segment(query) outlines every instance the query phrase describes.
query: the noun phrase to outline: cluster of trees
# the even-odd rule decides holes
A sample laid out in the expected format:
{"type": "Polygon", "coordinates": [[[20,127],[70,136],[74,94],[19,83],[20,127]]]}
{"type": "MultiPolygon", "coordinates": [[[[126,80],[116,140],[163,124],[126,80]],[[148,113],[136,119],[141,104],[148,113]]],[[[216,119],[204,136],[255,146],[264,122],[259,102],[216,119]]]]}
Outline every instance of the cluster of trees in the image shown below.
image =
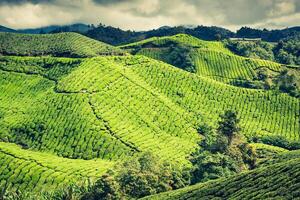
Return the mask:
{"type": "Polygon", "coordinates": [[[300,34],[290,37],[289,37],[279,41],[277,44],[272,44],[267,42],[259,41],[252,41],[248,42],[240,41],[236,41],[226,40],[225,43],[227,47],[235,53],[242,56],[262,59],[275,61],[283,64],[296,65],[300,65],[300,34]]]}
{"type": "Polygon", "coordinates": [[[257,75],[257,80],[263,82],[262,87],[260,88],[269,89],[273,89],[281,92],[286,93],[294,97],[299,98],[300,96],[300,87],[299,83],[300,79],[296,75],[297,73],[290,69],[286,69],[282,70],[279,74],[275,75],[271,75],[268,69],[264,68],[262,68],[258,70],[257,75]]]}
{"type": "Polygon", "coordinates": [[[194,28],[188,28],[183,26],[169,27],[164,27],[147,31],[135,32],[137,31],[125,31],[121,29],[110,26],[106,26],[100,23],[99,25],[87,31],[85,35],[94,39],[98,40],[114,45],[119,45],[134,42],[153,37],[169,36],[184,33],[188,34],[201,39],[210,40],[218,40],[227,38],[234,37],[234,33],[226,29],[214,26],[210,27],[204,26],[198,26],[194,28]]]}
{"type": "Polygon", "coordinates": [[[190,176],[187,169],[186,170],[182,170],[166,162],[161,161],[159,158],[150,153],[145,153],[137,158],[133,158],[126,161],[120,165],[113,171],[111,171],[101,177],[82,198],[84,200],[113,199],[120,199],[124,198],[128,199],[135,198],[139,198],[150,195],[183,187],[190,183],[190,176]]]}
{"type": "Polygon", "coordinates": [[[199,145],[199,150],[194,153],[191,161],[193,165],[193,168],[191,172],[192,183],[196,183],[227,176],[232,175],[241,171],[246,168],[254,168],[256,161],[256,155],[254,149],[252,148],[242,139],[240,133],[239,120],[236,113],[232,111],[228,110],[224,114],[220,115],[221,119],[218,123],[217,129],[215,130],[211,127],[207,125],[201,125],[198,129],[198,133],[204,136],[204,138],[199,145]]]}
{"type": "Polygon", "coordinates": [[[287,38],[293,36],[298,35],[300,31],[300,27],[296,27],[288,28],[281,30],[272,30],[262,29],[264,30],[259,29],[255,29],[248,27],[243,27],[236,32],[236,37],[241,38],[260,38],[265,41],[270,42],[277,42],[285,38],[287,38]]]}
{"type": "Polygon", "coordinates": [[[285,38],[297,35],[300,31],[300,27],[289,28],[281,30],[272,30],[262,29],[264,30],[250,28],[248,27],[243,27],[235,33],[227,29],[219,27],[213,26],[209,27],[200,25],[202,26],[191,27],[181,26],[171,27],[167,26],[147,31],[135,32],[137,31],[125,31],[121,29],[110,26],[106,26],[100,23],[98,26],[91,25],[89,30],[85,34],[90,37],[110,44],[117,45],[134,42],[153,37],[169,36],[183,33],[191,35],[200,39],[209,40],[218,40],[231,38],[235,37],[242,38],[260,38],[265,41],[272,42],[277,42],[285,38]]]}
{"type": "Polygon", "coordinates": [[[192,73],[196,73],[196,67],[193,61],[192,56],[192,47],[185,46],[181,44],[179,44],[175,45],[177,46],[173,45],[169,48],[168,59],[169,63],[175,66],[185,70],[192,73]]]}

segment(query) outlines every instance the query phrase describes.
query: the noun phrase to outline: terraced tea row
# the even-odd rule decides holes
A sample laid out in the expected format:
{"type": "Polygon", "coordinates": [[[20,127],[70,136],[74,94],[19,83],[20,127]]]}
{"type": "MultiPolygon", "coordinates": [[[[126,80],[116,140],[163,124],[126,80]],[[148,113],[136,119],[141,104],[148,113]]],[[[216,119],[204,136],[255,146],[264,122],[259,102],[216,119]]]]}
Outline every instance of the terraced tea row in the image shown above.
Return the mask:
{"type": "Polygon", "coordinates": [[[257,59],[252,59],[234,55],[227,55],[221,52],[202,50],[197,50],[193,52],[193,57],[197,70],[197,74],[203,76],[211,78],[220,81],[224,82],[229,83],[234,80],[253,80],[257,79],[257,70],[261,68],[265,68],[277,72],[281,72],[282,68],[280,64],[269,61],[257,59]]]}
{"type": "Polygon", "coordinates": [[[32,151],[22,149],[14,144],[0,142],[0,161],[1,165],[0,170],[0,186],[4,187],[4,186],[18,190],[34,192],[49,191],[60,188],[75,182],[83,184],[88,180],[93,181],[104,173],[114,164],[112,162],[101,160],[92,160],[88,161],[84,160],[76,159],[75,160],[58,157],[51,154],[32,151]]]}
{"type": "Polygon", "coordinates": [[[123,51],[115,47],[109,45],[86,37],[76,33],[62,33],[54,34],[32,35],[28,34],[6,33],[0,33],[0,55],[7,55],[30,56],[44,56],[46,55],[62,57],[90,57],[100,55],[122,55],[125,53],[123,51]]]}

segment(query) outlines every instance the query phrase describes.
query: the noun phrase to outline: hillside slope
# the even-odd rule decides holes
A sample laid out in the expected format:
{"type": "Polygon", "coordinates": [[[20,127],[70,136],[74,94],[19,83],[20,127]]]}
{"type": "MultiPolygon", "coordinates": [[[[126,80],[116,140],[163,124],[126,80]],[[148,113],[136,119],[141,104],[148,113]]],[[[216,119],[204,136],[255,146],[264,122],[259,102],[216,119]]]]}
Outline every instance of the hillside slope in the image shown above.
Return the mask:
{"type": "Polygon", "coordinates": [[[258,72],[262,67],[272,72],[279,72],[283,69],[280,64],[265,60],[246,58],[234,54],[227,48],[226,48],[222,42],[218,42],[204,41],[188,35],[180,34],[179,35],[163,37],[156,37],[123,46],[120,47],[134,54],[144,55],[155,59],[163,61],[188,71],[191,71],[199,75],[226,83],[235,84],[240,81],[255,81],[258,76],[258,72]]]}
{"type": "Polygon", "coordinates": [[[51,154],[21,149],[20,147],[14,144],[0,142],[0,161],[1,165],[0,170],[0,187],[5,187],[12,188],[15,190],[27,191],[34,192],[49,191],[74,183],[83,183],[89,180],[94,180],[101,176],[104,172],[112,166],[113,162],[98,159],[89,161],[77,159],[69,159],[55,156],[51,154]]]}
{"type": "MultiPolygon", "coordinates": [[[[204,122],[215,126],[221,113],[228,109],[236,111],[241,119],[242,133],[251,138],[281,136],[288,144],[300,141],[299,128],[299,99],[271,91],[246,89],[232,86],[176,68],[163,62],[142,56],[104,56],[89,58],[22,57],[14,56],[0,56],[0,140],[5,143],[0,143],[2,166],[10,166],[5,170],[1,171],[0,183],[7,181],[17,188],[41,188],[44,181],[37,181],[39,176],[43,180],[47,174],[48,168],[44,170],[46,165],[53,169],[57,163],[64,162],[76,163],[75,159],[82,159],[78,165],[88,169],[92,159],[97,159],[99,173],[91,169],[84,177],[91,178],[95,173],[101,175],[111,164],[148,151],[171,163],[181,165],[188,164],[188,158],[195,149],[201,137],[197,132],[198,125],[204,122]],[[18,163],[22,163],[32,170],[26,178],[19,172],[18,163]],[[8,143],[14,143],[18,146],[8,143]]],[[[77,180],[78,176],[69,176],[71,172],[62,171],[61,175],[53,177],[45,183],[54,189],[60,186],[58,182],[66,183],[77,180]]],[[[74,167],[74,171],[81,169],[74,167]]]]}
{"type": "Polygon", "coordinates": [[[87,59],[2,57],[0,62],[1,102],[0,135],[2,140],[14,142],[26,147],[48,151],[64,157],[89,159],[94,158],[117,159],[143,151],[151,151],[163,158],[180,161],[184,161],[186,156],[190,154],[200,138],[197,133],[197,124],[206,121],[214,126],[222,113],[228,108],[237,111],[239,115],[244,134],[249,137],[274,136],[281,136],[289,142],[296,142],[300,140],[299,131],[299,100],[284,94],[279,94],[272,91],[252,90],[230,86],[177,69],[169,65],[142,56],[124,56],[122,57],[103,57],[87,59]]]}
{"type": "Polygon", "coordinates": [[[199,184],[178,190],[144,198],[143,199],[163,200],[184,199],[194,200],[199,199],[299,199],[300,193],[300,165],[299,150],[297,158],[283,159],[281,162],[237,175],[225,179],[220,179],[199,184]]]}
{"type": "Polygon", "coordinates": [[[120,55],[124,54],[120,49],[92,39],[76,33],[61,33],[55,34],[33,35],[29,34],[7,33],[0,33],[0,55],[30,56],[43,56],[70,57],[90,57],[100,55],[120,55]]]}

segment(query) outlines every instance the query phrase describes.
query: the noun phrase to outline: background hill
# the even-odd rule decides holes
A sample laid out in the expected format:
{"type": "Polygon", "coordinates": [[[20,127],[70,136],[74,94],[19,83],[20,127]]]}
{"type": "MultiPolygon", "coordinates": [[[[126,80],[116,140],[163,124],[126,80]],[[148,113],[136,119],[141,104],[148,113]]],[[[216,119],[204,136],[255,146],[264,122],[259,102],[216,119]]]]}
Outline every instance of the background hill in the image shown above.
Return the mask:
{"type": "Polygon", "coordinates": [[[3,55],[31,56],[45,56],[47,55],[61,57],[88,57],[100,55],[122,55],[123,53],[120,49],[86,37],[76,33],[63,33],[55,34],[33,35],[28,34],[8,33],[0,33],[0,54],[3,55]]]}
{"type": "Polygon", "coordinates": [[[194,37],[184,34],[178,34],[180,35],[161,37],[156,37],[122,46],[120,47],[122,48],[132,53],[132,54],[143,55],[166,62],[177,67],[196,74],[229,84],[237,86],[249,88],[264,89],[273,87],[275,80],[284,70],[288,70],[288,73],[295,77],[295,81],[296,87],[294,96],[298,96],[300,86],[298,77],[299,77],[300,72],[298,67],[294,67],[284,66],[278,63],[255,58],[247,58],[239,56],[230,51],[225,44],[221,42],[200,40],[194,37]]]}
{"type": "Polygon", "coordinates": [[[18,32],[16,30],[9,28],[8,28],[4,26],[1,26],[0,24],[0,32],[18,32]]]}

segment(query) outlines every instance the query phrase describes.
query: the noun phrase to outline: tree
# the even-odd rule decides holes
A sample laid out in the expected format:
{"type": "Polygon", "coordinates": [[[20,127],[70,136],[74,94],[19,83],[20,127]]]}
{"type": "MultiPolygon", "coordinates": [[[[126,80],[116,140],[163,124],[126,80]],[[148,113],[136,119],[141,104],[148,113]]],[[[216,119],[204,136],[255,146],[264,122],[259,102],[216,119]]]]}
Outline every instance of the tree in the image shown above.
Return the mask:
{"type": "Polygon", "coordinates": [[[186,171],[178,169],[176,167],[164,162],[160,161],[160,159],[152,154],[148,152],[146,152],[139,157],[130,159],[124,162],[117,170],[117,174],[118,174],[116,178],[120,184],[120,188],[123,193],[131,198],[139,198],[150,195],[174,189],[185,186],[189,184],[189,177],[186,172],[186,171]]]}
{"type": "Polygon", "coordinates": [[[194,156],[191,161],[193,165],[192,176],[192,183],[195,183],[202,182],[217,178],[224,177],[234,174],[239,171],[239,168],[234,159],[228,155],[217,152],[218,153],[213,153],[209,151],[200,151],[195,155],[194,156]]]}
{"type": "Polygon", "coordinates": [[[228,145],[230,146],[232,142],[234,135],[240,131],[239,122],[240,121],[237,117],[236,113],[234,111],[228,110],[223,113],[225,114],[220,115],[221,119],[222,120],[218,122],[219,127],[218,125],[217,131],[221,134],[225,135],[228,139],[228,145]]]}
{"type": "Polygon", "coordinates": [[[97,199],[106,200],[116,200],[121,199],[122,196],[120,192],[120,188],[119,184],[112,175],[108,174],[105,174],[98,180],[96,182],[92,187],[91,191],[83,195],[82,200],[99,200],[97,199]]]}

